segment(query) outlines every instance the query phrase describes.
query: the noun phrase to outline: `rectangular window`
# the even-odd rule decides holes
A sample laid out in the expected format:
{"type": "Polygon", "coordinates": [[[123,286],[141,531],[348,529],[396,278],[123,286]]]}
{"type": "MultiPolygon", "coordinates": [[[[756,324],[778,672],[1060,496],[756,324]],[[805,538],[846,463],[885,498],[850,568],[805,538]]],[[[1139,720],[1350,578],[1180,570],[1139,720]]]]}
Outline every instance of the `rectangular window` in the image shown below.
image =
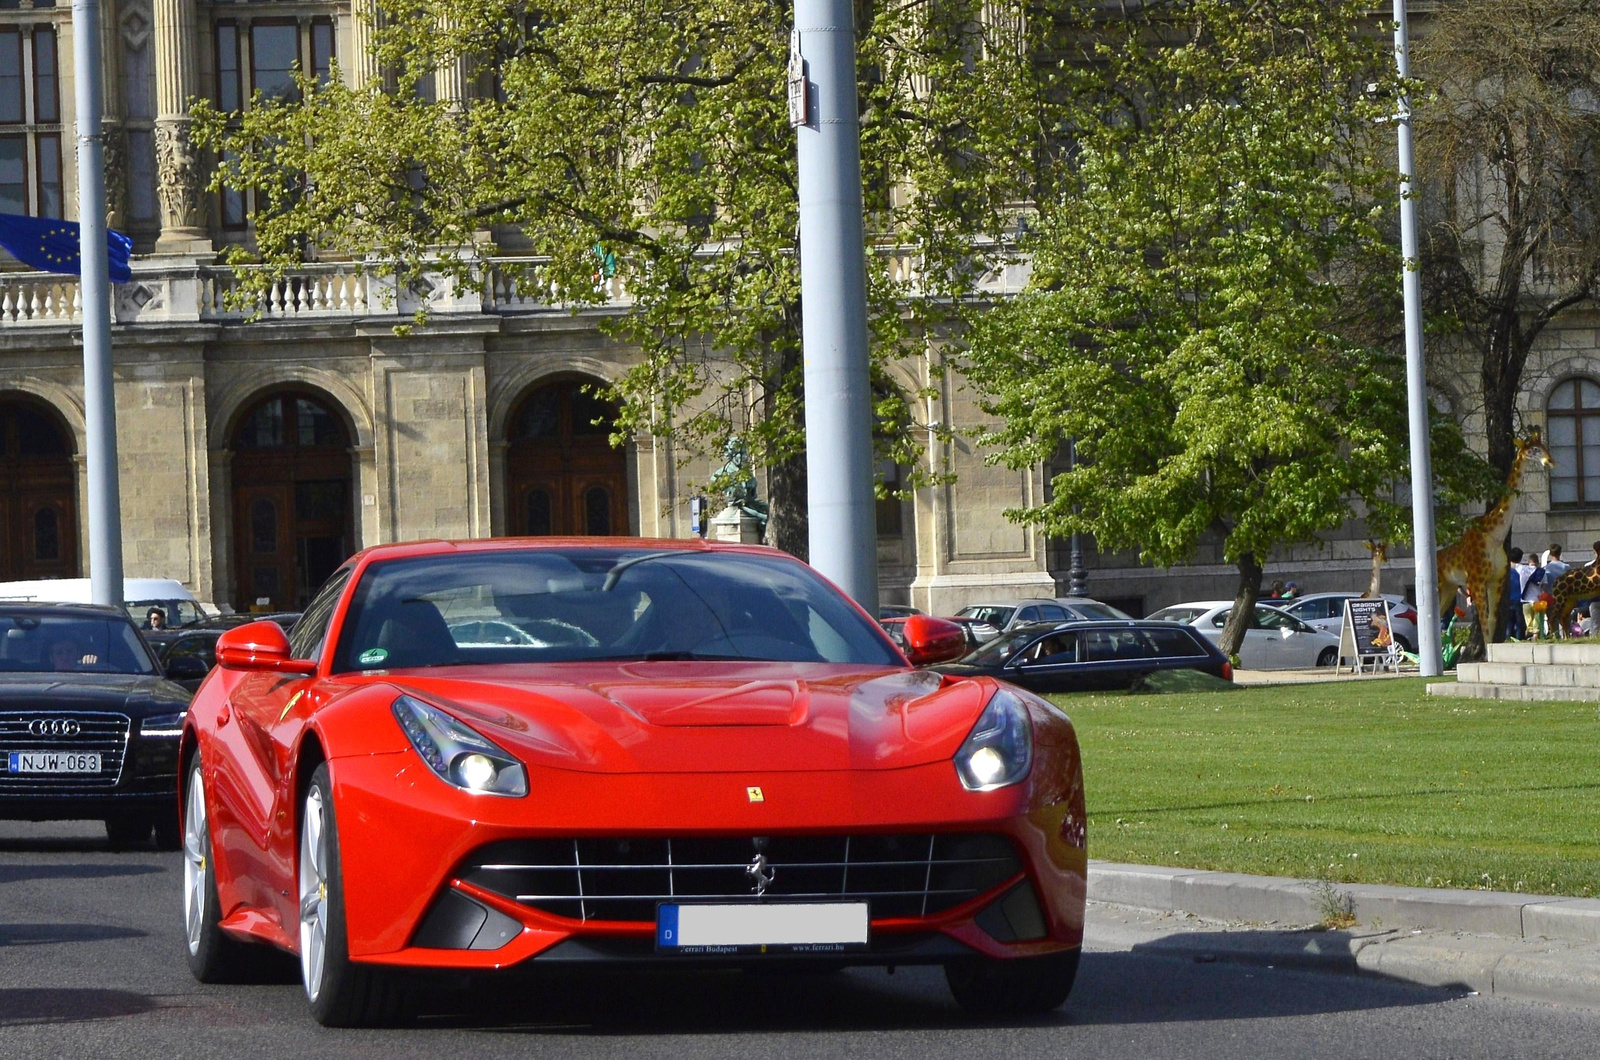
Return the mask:
{"type": "Polygon", "coordinates": [[[217,23],[215,34],[217,80],[217,103],[220,110],[228,112],[241,110],[241,94],[238,31],[235,23],[217,23]]]}
{"type": "Polygon", "coordinates": [[[21,135],[0,136],[0,212],[18,214],[28,214],[26,137],[21,135]]]}
{"type": "Polygon", "coordinates": [[[35,29],[33,36],[34,64],[35,121],[42,123],[54,123],[60,120],[57,59],[57,43],[54,29],[42,26],[35,29]]]}
{"type": "Polygon", "coordinates": [[[16,28],[0,30],[0,124],[21,124],[25,119],[23,84],[22,36],[16,28]]]}
{"type": "Polygon", "coordinates": [[[269,98],[292,99],[296,92],[293,76],[299,67],[299,41],[297,25],[268,23],[251,25],[250,34],[251,88],[269,98]]]}
{"type": "Polygon", "coordinates": [[[319,86],[327,84],[331,77],[331,68],[335,50],[334,26],[331,21],[319,20],[311,24],[311,53],[313,70],[319,86]]]}
{"type": "Polygon", "coordinates": [[[37,141],[37,189],[38,217],[62,218],[62,194],[60,134],[38,134],[37,141]]]}
{"type": "Polygon", "coordinates": [[[129,218],[133,221],[155,221],[157,214],[157,183],[153,133],[149,130],[130,130],[128,134],[129,150],[129,218]]]}
{"type": "MultiPolygon", "coordinates": [[[[245,199],[243,193],[237,190],[225,188],[220,194],[220,205],[221,223],[224,228],[243,228],[246,223],[245,199]]],[[[225,154],[225,164],[233,163],[237,156],[230,152],[225,154]]]]}

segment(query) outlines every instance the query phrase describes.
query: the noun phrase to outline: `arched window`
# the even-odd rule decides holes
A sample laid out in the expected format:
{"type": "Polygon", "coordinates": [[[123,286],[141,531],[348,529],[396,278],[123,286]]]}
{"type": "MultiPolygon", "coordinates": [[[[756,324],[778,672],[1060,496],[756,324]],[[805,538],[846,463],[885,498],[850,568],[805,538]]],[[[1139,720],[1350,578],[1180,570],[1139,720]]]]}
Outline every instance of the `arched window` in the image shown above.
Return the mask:
{"type": "Polygon", "coordinates": [[[1555,388],[1547,404],[1548,446],[1555,465],[1550,478],[1550,497],[1552,506],[1600,506],[1600,383],[1589,379],[1569,379],[1555,388]]]}

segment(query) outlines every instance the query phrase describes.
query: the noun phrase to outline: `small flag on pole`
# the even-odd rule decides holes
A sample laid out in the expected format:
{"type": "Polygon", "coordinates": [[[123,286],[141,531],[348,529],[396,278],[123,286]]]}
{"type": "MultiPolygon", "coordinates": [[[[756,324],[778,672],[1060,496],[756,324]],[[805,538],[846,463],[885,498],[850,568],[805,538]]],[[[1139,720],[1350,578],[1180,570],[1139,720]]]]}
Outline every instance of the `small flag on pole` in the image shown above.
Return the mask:
{"type": "MultiPolygon", "coordinates": [[[[20,262],[46,272],[75,275],[81,275],[80,252],[80,225],[75,222],[0,213],[0,245],[20,262]]],[[[129,258],[132,248],[131,238],[108,228],[107,235],[109,274],[111,281],[121,283],[131,280],[129,258]]]]}

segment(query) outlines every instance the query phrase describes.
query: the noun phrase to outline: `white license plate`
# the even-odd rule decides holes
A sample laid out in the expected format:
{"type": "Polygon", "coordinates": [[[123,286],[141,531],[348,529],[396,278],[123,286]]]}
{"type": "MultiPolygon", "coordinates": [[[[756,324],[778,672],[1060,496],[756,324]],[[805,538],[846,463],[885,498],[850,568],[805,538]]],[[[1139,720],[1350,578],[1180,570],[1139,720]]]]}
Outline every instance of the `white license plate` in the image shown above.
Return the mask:
{"type": "Polygon", "coordinates": [[[680,953],[819,953],[842,952],[865,945],[868,940],[868,904],[863,902],[793,903],[662,904],[658,908],[657,945],[659,950],[680,953]]]}
{"type": "Polygon", "coordinates": [[[8,772],[12,774],[41,773],[49,774],[70,773],[101,773],[101,755],[97,753],[73,752],[21,752],[13,751],[8,753],[8,772]]]}

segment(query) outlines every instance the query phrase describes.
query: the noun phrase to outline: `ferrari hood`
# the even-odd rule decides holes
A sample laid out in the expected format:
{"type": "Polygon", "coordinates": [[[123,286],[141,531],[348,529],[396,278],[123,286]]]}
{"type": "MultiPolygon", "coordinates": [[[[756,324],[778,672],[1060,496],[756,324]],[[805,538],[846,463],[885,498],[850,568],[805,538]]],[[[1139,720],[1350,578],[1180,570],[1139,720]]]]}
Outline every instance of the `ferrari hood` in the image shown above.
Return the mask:
{"type": "Polygon", "coordinates": [[[902,768],[952,757],[980,714],[992,688],[987,682],[957,681],[930,672],[827,664],[694,662],[667,661],[526,666],[480,666],[390,673],[386,682],[452,712],[531,764],[597,772],[647,772],[799,771],[902,768]]]}

